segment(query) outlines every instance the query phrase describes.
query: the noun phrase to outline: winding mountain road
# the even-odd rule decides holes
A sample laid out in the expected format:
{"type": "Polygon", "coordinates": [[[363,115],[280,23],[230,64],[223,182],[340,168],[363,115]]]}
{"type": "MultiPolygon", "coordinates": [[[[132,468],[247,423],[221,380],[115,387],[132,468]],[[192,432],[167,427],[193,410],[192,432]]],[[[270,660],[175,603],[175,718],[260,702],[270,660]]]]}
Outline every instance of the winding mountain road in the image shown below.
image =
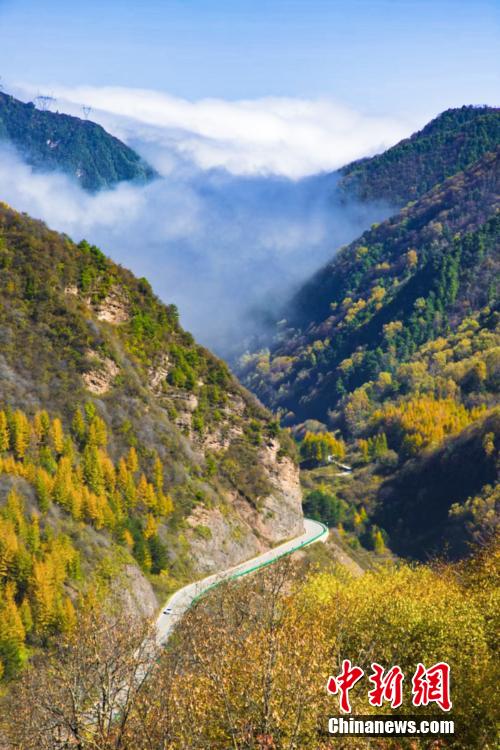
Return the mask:
{"type": "Polygon", "coordinates": [[[304,519],[304,533],[300,536],[286,542],[260,555],[226,570],[209,576],[199,581],[190,584],[176,591],[164,605],[156,623],[156,640],[158,645],[165,644],[175,626],[194,602],[210,589],[225,581],[238,578],[265,567],[282,557],[316,542],[325,542],[329,533],[328,528],[322,523],[309,519],[304,519]]]}

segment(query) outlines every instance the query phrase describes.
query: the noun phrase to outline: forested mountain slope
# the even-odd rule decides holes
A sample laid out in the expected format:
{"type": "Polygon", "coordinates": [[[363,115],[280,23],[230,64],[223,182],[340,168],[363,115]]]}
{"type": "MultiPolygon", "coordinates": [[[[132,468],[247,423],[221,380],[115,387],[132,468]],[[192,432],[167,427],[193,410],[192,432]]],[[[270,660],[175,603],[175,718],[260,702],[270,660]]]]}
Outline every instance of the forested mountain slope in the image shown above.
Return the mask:
{"type": "Polygon", "coordinates": [[[243,381],[267,404],[280,411],[285,423],[312,425],[313,432],[336,431],[347,462],[355,465],[353,478],[338,490],[340,498],[350,505],[346,524],[362,538],[368,522],[379,524],[396,551],[421,557],[447,548],[451,554],[463,554],[470,542],[492,535],[499,519],[496,490],[499,432],[494,410],[498,403],[499,339],[498,329],[499,233],[498,149],[425,193],[422,197],[338,252],[334,259],[301,289],[290,307],[289,319],[280,323],[272,349],[245,356],[240,364],[243,381]]]}
{"type": "Polygon", "coordinates": [[[499,108],[465,106],[461,108],[447,110],[430,122],[421,130],[379,155],[354,162],[340,170],[341,179],[338,185],[341,194],[351,199],[356,198],[366,201],[384,201],[394,206],[401,207],[409,201],[414,200],[445,179],[468,167],[489,151],[494,150],[500,141],[500,112],[499,108]]]}
{"type": "Polygon", "coordinates": [[[246,382],[267,403],[290,411],[294,421],[310,418],[326,419],[327,413],[346,393],[385,368],[390,351],[399,360],[404,360],[422,344],[448,330],[451,324],[495,301],[495,282],[498,269],[498,153],[486,156],[476,165],[442,184],[392,218],[364,233],[360,239],[339,251],[332,262],[316,274],[300,291],[292,303],[289,326],[284,325],[271,352],[246,358],[246,382]]]}
{"type": "Polygon", "coordinates": [[[134,151],[95,123],[67,115],[37,109],[33,103],[24,103],[0,91],[0,141],[12,144],[29,164],[40,171],[59,170],[75,178],[83,188],[92,191],[109,187],[123,180],[147,181],[155,175],[154,170],[134,151]]]}
{"type": "Polygon", "coordinates": [[[25,641],[40,645],[49,635],[72,625],[77,592],[84,581],[112,580],[124,568],[141,571],[162,593],[200,571],[221,568],[252,555],[279,540],[297,535],[303,527],[294,444],[271,417],[234,379],[225,364],[201,347],[180,327],[176,307],[161,304],[145,279],[138,279],[106,258],[99,249],[84,242],[77,245],[38,222],[0,204],[0,663],[8,675],[25,659],[25,641]]]}

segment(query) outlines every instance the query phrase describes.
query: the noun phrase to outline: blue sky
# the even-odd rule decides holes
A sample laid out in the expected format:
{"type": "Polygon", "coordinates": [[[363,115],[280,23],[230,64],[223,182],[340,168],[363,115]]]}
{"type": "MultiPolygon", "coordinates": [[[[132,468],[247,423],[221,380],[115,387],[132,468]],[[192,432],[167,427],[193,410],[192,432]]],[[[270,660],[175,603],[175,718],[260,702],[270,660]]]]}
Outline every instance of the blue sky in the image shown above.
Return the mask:
{"type": "Polygon", "coordinates": [[[76,2],[57,0],[0,0],[0,74],[5,84],[21,82],[44,86],[108,85],[156,89],[191,100],[209,96],[226,99],[257,98],[265,96],[330,97],[362,111],[383,114],[433,114],[449,106],[465,103],[493,103],[498,87],[498,61],[499,3],[485,0],[235,0],[112,0],[76,2]]]}

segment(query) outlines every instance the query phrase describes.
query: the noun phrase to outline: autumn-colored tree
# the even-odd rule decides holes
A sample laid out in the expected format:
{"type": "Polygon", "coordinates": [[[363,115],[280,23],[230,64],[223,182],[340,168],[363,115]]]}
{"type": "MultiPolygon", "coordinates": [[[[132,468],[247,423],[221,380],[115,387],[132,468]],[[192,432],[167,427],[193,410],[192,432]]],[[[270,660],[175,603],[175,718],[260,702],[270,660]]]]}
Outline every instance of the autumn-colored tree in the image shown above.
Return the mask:
{"type": "Polygon", "coordinates": [[[56,502],[68,510],[70,510],[72,502],[73,478],[72,468],[70,460],[66,456],[62,456],[59,460],[53,486],[53,495],[56,502]]]}
{"type": "Polygon", "coordinates": [[[24,537],[25,537],[27,528],[27,521],[24,510],[24,502],[22,497],[15,487],[9,492],[5,506],[4,513],[5,517],[13,522],[17,533],[24,537]]]}
{"type": "Polygon", "coordinates": [[[16,410],[13,415],[12,420],[13,445],[15,454],[18,459],[23,459],[29,446],[30,432],[30,426],[26,416],[21,410],[16,410]]]}
{"type": "Polygon", "coordinates": [[[0,592],[0,658],[5,676],[12,676],[19,667],[25,662],[27,655],[24,643],[26,633],[21,616],[15,600],[15,586],[13,582],[9,582],[0,592]]]}
{"type": "MultiPolygon", "coordinates": [[[[79,610],[78,628],[69,628],[53,647],[47,657],[38,657],[3,699],[0,722],[0,735],[8,739],[9,747],[27,750],[52,750],[64,747],[79,748],[83,750],[142,750],[148,747],[147,734],[141,736],[140,696],[145,684],[156,669],[157,648],[149,633],[149,625],[123,612],[117,613],[111,608],[103,609],[91,601],[79,610]]],[[[66,603],[66,617],[70,620],[74,616],[72,606],[66,603]]],[[[153,725],[148,732],[155,732],[153,725]]]]}
{"type": "Polygon", "coordinates": [[[129,509],[135,507],[137,495],[133,476],[128,467],[127,462],[124,458],[121,458],[118,465],[118,472],[117,483],[124,498],[126,507],[129,509]]]}
{"type": "MultiPolygon", "coordinates": [[[[411,702],[411,677],[420,661],[428,666],[444,659],[452,668],[453,719],[460,727],[459,739],[452,746],[469,750],[492,750],[496,745],[496,706],[493,699],[496,680],[496,629],[498,553],[490,548],[487,554],[459,566],[387,565],[354,578],[341,567],[320,568],[288,559],[249,579],[218,586],[185,615],[167,649],[159,649],[143,624],[111,611],[100,612],[87,603],[78,613],[78,626],[57,640],[50,654],[25,671],[0,706],[0,731],[14,748],[53,750],[58,737],[83,750],[146,750],[167,747],[172,750],[212,750],[272,748],[325,749],[323,718],[338,712],[338,698],[324,690],[329,676],[338,674],[345,657],[369,674],[374,661],[386,666],[399,664],[405,676],[404,701],[398,713],[427,716],[434,714],[432,706],[414,707],[411,702]]],[[[349,694],[354,715],[390,714],[389,706],[373,707],[368,702],[369,683],[365,677],[349,694]]],[[[428,748],[428,737],[413,737],[414,748],[428,748]]],[[[389,749],[392,745],[381,738],[380,747],[389,749]]]]}
{"type": "Polygon", "coordinates": [[[45,513],[49,508],[53,487],[53,480],[46,470],[42,468],[37,468],[36,471],[34,483],[36,491],[38,504],[41,511],[45,513]]]}
{"type": "Polygon", "coordinates": [[[75,412],[73,418],[71,426],[71,431],[79,445],[83,445],[86,439],[87,427],[84,417],[83,417],[81,409],[78,408],[75,412]]]}
{"type": "Polygon", "coordinates": [[[365,388],[357,388],[351,395],[347,401],[344,411],[344,416],[347,427],[349,431],[352,435],[357,435],[365,426],[371,410],[371,404],[365,388]]]}
{"type": "Polygon", "coordinates": [[[359,439],[358,444],[364,461],[375,460],[382,458],[386,454],[388,449],[386,434],[382,432],[367,439],[359,439]]]}
{"type": "Polygon", "coordinates": [[[342,460],[345,456],[345,445],[343,441],[338,439],[330,433],[326,432],[318,433],[306,432],[300,448],[302,458],[305,460],[312,460],[319,463],[326,462],[331,458],[342,460]]]}
{"type": "Polygon", "coordinates": [[[97,447],[88,445],[85,449],[83,456],[83,466],[85,482],[92,491],[97,494],[101,494],[104,490],[104,477],[101,459],[101,455],[97,447]]]}
{"type": "Polygon", "coordinates": [[[159,516],[166,517],[172,513],[174,508],[174,504],[172,499],[170,495],[166,495],[162,493],[157,497],[157,511],[159,516]]]}
{"type": "Polygon", "coordinates": [[[43,410],[36,413],[33,420],[33,429],[37,442],[41,443],[48,438],[50,431],[51,427],[51,423],[50,418],[47,411],[43,410]]]}
{"type": "Polygon", "coordinates": [[[10,437],[8,421],[5,411],[1,410],[0,413],[0,453],[4,452],[8,450],[10,446],[10,437]]]}
{"type": "Polygon", "coordinates": [[[375,411],[373,415],[373,423],[377,425],[384,425],[396,448],[401,448],[407,455],[413,455],[429,446],[439,445],[447,435],[452,435],[458,432],[479,416],[484,410],[480,408],[474,408],[470,410],[453,399],[436,399],[431,396],[425,396],[410,399],[397,404],[387,405],[384,409],[375,411]]]}
{"type": "Polygon", "coordinates": [[[106,424],[103,419],[96,415],[90,422],[88,429],[87,440],[87,445],[95,447],[102,448],[107,445],[107,431],[106,424]]]}
{"type": "Polygon", "coordinates": [[[137,472],[139,468],[139,463],[137,453],[135,447],[132,446],[129,450],[126,460],[128,470],[133,474],[137,472]]]}
{"type": "Polygon", "coordinates": [[[60,456],[64,453],[64,432],[61,420],[58,418],[53,418],[51,426],[51,438],[55,453],[60,456]]]}
{"type": "Polygon", "coordinates": [[[151,483],[148,482],[144,474],[142,474],[137,485],[137,496],[141,504],[147,509],[154,510],[158,509],[157,499],[154,487],[151,483]]]}
{"type": "Polygon", "coordinates": [[[148,514],[144,531],[144,538],[149,539],[155,535],[156,535],[158,527],[158,522],[152,514],[148,514]]]}
{"type": "Polygon", "coordinates": [[[384,539],[382,534],[380,530],[376,529],[373,533],[373,548],[376,553],[380,554],[384,553],[386,549],[384,539]]]}
{"type": "Polygon", "coordinates": [[[19,543],[14,523],[11,519],[0,516],[0,580],[4,580],[14,573],[15,567],[15,561],[19,548],[19,543]]]}
{"type": "Polygon", "coordinates": [[[164,480],[164,470],[162,462],[157,455],[154,462],[154,483],[156,491],[160,494],[163,492],[164,480]]]}

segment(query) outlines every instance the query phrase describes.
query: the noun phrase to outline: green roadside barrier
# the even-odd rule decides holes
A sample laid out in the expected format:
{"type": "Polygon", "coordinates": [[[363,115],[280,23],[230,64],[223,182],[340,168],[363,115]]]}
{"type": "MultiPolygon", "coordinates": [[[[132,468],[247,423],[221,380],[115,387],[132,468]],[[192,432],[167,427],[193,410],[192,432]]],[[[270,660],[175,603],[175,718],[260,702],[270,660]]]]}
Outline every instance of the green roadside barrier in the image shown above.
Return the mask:
{"type": "Polygon", "coordinates": [[[192,600],[188,608],[189,609],[198,601],[214,588],[227,581],[234,580],[266,567],[287,556],[315,542],[322,537],[324,533],[328,531],[328,527],[320,521],[314,521],[321,525],[322,529],[318,534],[311,539],[304,542],[284,552],[272,559],[258,564],[246,570],[235,573],[212,584],[206,589],[192,600]]]}

